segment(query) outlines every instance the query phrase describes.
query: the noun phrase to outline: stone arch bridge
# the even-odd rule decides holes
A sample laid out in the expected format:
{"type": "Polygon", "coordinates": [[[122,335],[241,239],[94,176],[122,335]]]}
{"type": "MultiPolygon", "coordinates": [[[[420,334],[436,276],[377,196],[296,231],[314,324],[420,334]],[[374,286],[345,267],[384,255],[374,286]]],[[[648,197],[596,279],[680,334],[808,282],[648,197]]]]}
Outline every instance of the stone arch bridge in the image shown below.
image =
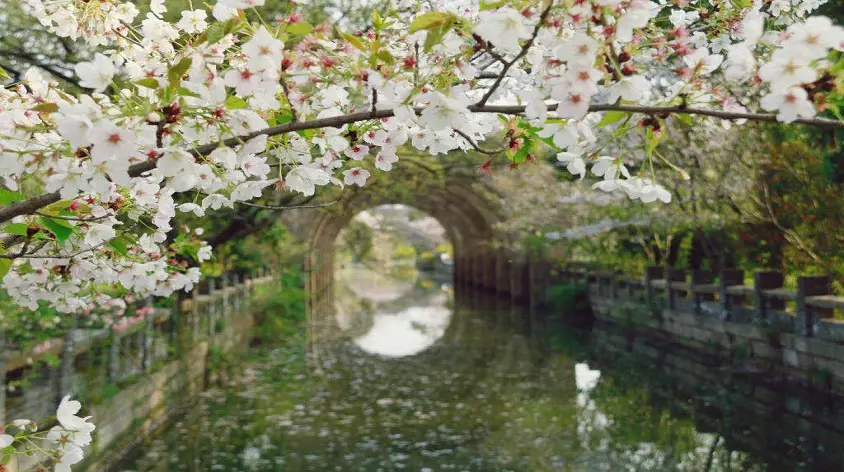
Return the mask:
{"type": "Polygon", "coordinates": [[[499,229],[504,216],[499,202],[500,198],[488,179],[481,177],[473,165],[441,164],[429,156],[404,156],[390,173],[374,173],[365,187],[345,190],[322,198],[323,202],[334,202],[324,207],[298,210],[283,215],[285,223],[306,245],[305,259],[308,315],[332,313],[334,305],[334,244],[339,234],[359,212],[386,204],[403,204],[420,210],[437,219],[445,229],[454,250],[454,284],[456,299],[467,290],[479,290],[510,298],[515,303],[531,304],[534,293],[543,290],[537,280],[547,273],[542,263],[510,249],[515,237],[499,229]]]}

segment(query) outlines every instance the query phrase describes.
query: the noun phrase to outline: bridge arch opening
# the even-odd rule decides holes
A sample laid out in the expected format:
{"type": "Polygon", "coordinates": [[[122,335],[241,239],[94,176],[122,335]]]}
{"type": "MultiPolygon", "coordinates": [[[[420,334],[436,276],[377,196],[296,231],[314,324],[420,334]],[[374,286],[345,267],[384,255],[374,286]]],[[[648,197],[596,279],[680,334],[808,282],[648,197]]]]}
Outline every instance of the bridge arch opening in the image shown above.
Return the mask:
{"type": "MultiPolygon", "coordinates": [[[[337,282],[337,272],[343,261],[337,257],[336,245],[343,232],[348,230],[356,219],[365,218],[374,209],[385,206],[411,208],[430,217],[441,225],[444,237],[451,245],[450,266],[451,270],[445,283],[453,288],[453,274],[458,273],[460,261],[474,254],[490,251],[496,239],[496,227],[499,220],[495,205],[488,196],[481,193],[469,182],[446,178],[444,182],[411,192],[381,191],[377,188],[366,188],[353,192],[338,205],[334,205],[318,212],[309,224],[305,265],[307,274],[306,287],[310,325],[309,339],[329,340],[349,336],[343,333],[343,322],[337,320],[338,312],[337,297],[341,288],[337,282]]],[[[412,323],[416,314],[411,310],[403,314],[404,322],[412,323]]],[[[445,324],[451,310],[444,307],[440,317],[445,324]]],[[[365,337],[361,342],[367,344],[365,337]]]]}
{"type": "Polygon", "coordinates": [[[439,220],[412,206],[401,204],[385,204],[361,211],[338,233],[334,246],[333,317],[340,331],[359,349],[367,353],[388,357],[404,357],[419,354],[438,342],[444,335],[452,320],[453,252],[449,233],[439,220]]]}

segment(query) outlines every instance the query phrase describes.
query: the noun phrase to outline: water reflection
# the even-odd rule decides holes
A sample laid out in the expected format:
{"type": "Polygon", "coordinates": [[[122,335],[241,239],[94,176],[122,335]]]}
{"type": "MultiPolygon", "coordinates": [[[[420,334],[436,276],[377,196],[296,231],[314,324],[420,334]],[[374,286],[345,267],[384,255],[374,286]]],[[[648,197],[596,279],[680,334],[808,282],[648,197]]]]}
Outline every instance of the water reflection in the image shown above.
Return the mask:
{"type": "Polygon", "coordinates": [[[369,331],[365,334],[354,339],[354,343],[367,352],[392,357],[399,357],[417,354],[431,346],[444,335],[451,318],[451,310],[445,307],[446,295],[437,296],[438,302],[427,306],[413,306],[396,313],[380,313],[374,316],[374,321],[369,331]]]}
{"type": "Polygon", "coordinates": [[[414,283],[414,289],[391,300],[344,300],[348,325],[345,338],[335,338],[321,346],[317,370],[306,353],[304,336],[277,346],[261,346],[235,367],[225,382],[204,394],[185,416],[133,454],[116,470],[149,471],[464,471],[687,471],[840,470],[842,411],[832,405],[808,415],[797,405],[801,427],[794,426],[782,406],[794,409],[789,400],[775,391],[737,381],[695,357],[646,345],[639,347],[610,329],[600,327],[590,335],[563,330],[564,338],[554,340],[555,352],[540,358],[533,353],[544,329],[521,329],[531,319],[509,310],[474,310],[457,301],[455,310],[437,284],[414,283]]]}
{"type": "Polygon", "coordinates": [[[436,284],[427,277],[417,281],[417,273],[413,271],[413,278],[404,281],[384,276],[359,264],[343,268],[337,276],[338,294],[336,304],[336,315],[338,324],[357,346],[367,353],[391,357],[403,357],[417,354],[432,346],[444,335],[452,317],[452,311],[449,307],[448,286],[436,284]]]}

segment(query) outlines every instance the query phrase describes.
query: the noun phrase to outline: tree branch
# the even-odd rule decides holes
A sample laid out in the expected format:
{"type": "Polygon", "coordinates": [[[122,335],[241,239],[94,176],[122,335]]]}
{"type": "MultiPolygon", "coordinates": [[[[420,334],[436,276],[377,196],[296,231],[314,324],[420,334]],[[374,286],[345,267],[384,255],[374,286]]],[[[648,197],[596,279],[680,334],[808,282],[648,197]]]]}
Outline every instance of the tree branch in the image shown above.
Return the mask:
{"type": "MultiPolygon", "coordinates": [[[[221,146],[236,146],[259,135],[274,136],[295,131],[333,127],[339,127],[348,124],[394,116],[392,109],[360,112],[337,116],[289,123],[259,130],[240,136],[231,137],[224,140],[195,147],[187,151],[198,157],[206,155],[221,146]]],[[[589,112],[619,111],[655,115],[668,113],[707,116],[730,120],[744,119],[753,121],[778,122],[776,115],[744,112],[733,112],[673,106],[664,107],[603,104],[589,106],[589,112]]],[[[60,192],[44,193],[0,208],[0,224],[17,216],[32,214],[37,210],[60,200],[60,192]]],[[[480,105],[476,104],[469,107],[470,111],[480,113],[493,113],[517,115],[524,112],[526,106],[518,105],[480,105]]],[[[793,123],[823,127],[844,128],[844,122],[823,118],[799,119],[793,123]]],[[[146,161],[131,165],[128,172],[131,177],[137,177],[156,168],[156,161],[146,161]]],[[[556,109],[557,105],[548,105],[548,110],[552,111],[556,109]]],[[[422,109],[416,109],[417,115],[422,109]]]]}
{"type": "Polygon", "coordinates": [[[282,87],[285,97],[290,107],[292,121],[294,122],[298,121],[298,115],[292,102],[290,98],[290,91],[287,83],[284,77],[282,75],[280,78],[280,83],[282,87]]]}
{"type": "Polygon", "coordinates": [[[330,202],[310,205],[293,205],[289,206],[275,205],[265,205],[239,201],[234,203],[254,208],[269,210],[290,210],[299,209],[320,208],[330,206],[341,201],[338,199],[330,202]]]}
{"type": "Polygon", "coordinates": [[[481,147],[476,143],[472,139],[469,135],[460,130],[456,128],[451,128],[455,133],[459,135],[468,143],[478,152],[485,154],[493,155],[498,154],[505,151],[505,148],[503,147],[496,149],[486,149],[481,147]]]}

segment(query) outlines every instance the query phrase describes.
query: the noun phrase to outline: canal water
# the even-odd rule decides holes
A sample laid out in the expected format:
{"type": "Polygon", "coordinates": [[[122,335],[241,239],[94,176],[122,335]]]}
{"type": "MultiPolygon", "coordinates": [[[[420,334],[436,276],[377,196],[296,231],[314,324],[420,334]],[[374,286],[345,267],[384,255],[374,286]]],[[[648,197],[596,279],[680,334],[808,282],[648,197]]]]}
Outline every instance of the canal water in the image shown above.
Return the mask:
{"type": "Polygon", "coordinates": [[[685,471],[840,470],[843,420],[837,400],[819,394],[769,385],[733,372],[728,366],[646,341],[617,328],[597,326],[585,331],[568,328],[548,316],[526,315],[500,300],[460,295],[456,301],[451,286],[435,280],[365,283],[366,277],[350,277],[331,316],[343,337],[309,333],[252,348],[218,385],[209,389],[163,431],[129,454],[116,471],[589,471],[685,471]]]}

